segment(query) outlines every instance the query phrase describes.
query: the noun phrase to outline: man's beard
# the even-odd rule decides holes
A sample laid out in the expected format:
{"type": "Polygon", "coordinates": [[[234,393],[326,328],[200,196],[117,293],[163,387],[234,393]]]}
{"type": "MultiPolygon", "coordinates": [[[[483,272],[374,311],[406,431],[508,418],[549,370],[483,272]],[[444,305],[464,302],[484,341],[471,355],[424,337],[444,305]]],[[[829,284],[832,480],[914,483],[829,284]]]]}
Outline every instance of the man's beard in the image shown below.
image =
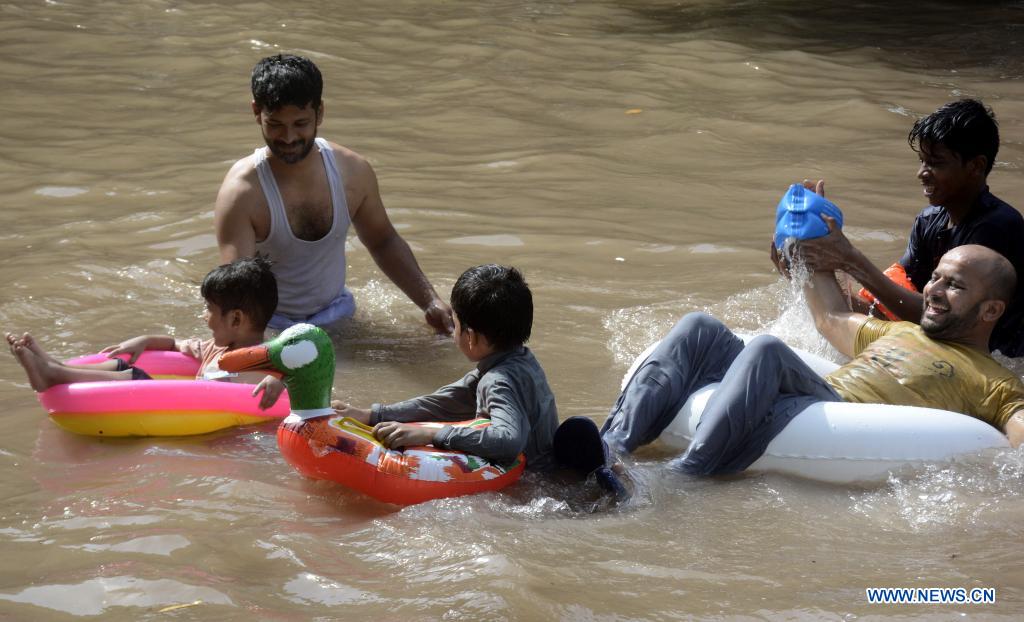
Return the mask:
{"type": "Polygon", "coordinates": [[[304,140],[295,141],[290,145],[286,145],[279,141],[269,141],[264,133],[265,142],[273,155],[287,164],[294,164],[300,162],[308,156],[315,143],[316,131],[313,136],[310,140],[304,140]]]}
{"type": "Polygon", "coordinates": [[[978,322],[978,313],[982,303],[980,302],[964,313],[954,314],[948,311],[941,322],[934,321],[922,314],[920,326],[925,334],[933,339],[954,340],[968,334],[978,322]]]}

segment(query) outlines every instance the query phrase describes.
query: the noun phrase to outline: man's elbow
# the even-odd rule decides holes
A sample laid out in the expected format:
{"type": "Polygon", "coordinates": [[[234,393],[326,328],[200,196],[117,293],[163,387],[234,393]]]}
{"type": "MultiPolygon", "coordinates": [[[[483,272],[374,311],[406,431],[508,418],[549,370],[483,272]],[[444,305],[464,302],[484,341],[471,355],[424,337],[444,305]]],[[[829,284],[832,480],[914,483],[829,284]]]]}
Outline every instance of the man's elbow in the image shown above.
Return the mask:
{"type": "Polygon", "coordinates": [[[820,335],[831,341],[830,335],[834,329],[833,323],[830,317],[826,314],[816,314],[813,318],[815,328],[820,335]]]}
{"type": "Polygon", "coordinates": [[[1024,413],[1017,412],[1006,423],[1003,428],[1004,435],[1006,435],[1011,447],[1016,448],[1020,446],[1024,441],[1024,413]]]}
{"type": "Polygon", "coordinates": [[[361,237],[360,240],[369,253],[374,257],[384,257],[399,247],[404,241],[396,231],[392,230],[391,232],[382,235],[361,237]]]}
{"type": "Polygon", "coordinates": [[[219,244],[219,255],[222,264],[227,264],[245,256],[236,245],[228,243],[219,244]]]}

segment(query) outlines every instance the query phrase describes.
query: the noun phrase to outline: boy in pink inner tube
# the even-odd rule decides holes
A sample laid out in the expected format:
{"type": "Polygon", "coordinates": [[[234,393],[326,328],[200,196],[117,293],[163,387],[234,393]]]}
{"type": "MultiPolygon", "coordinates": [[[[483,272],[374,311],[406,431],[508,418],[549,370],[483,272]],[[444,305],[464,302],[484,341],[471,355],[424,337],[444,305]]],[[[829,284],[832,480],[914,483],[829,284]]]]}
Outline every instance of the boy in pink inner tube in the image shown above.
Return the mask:
{"type": "Polygon", "coordinates": [[[147,380],[151,377],[143,370],[133,365],[145,350],[179,351],[200,361],[197,379],[255,384],[253,395],[262,394],[259,407],[264,410],[272,406],[284,390],[284,385],[278,377],[261,372],[246,372],[231,374],[221,371],[218,364],[221,355],[228,351],[260,344],[265,340],[264,332],[277,304],[277,287],[268,259],[261,257],[249,257],[219,266],[207,274],[201,285],[201,293],[206,302],[205,318],[213,336],[207,339],[192,338],[181,340],[165,335],[147,335],[135,337],[103,349],[110,360],[95,364],[71,365],[62,362],[47,354],[30,334],[26,333],[19,338],[7,332],[6,338],[12,353],[25,370],[32,388],[39,393],[57,385],[80,382],[147,380]],[[115,357],[128,353],[128,361],[115,357]]]}

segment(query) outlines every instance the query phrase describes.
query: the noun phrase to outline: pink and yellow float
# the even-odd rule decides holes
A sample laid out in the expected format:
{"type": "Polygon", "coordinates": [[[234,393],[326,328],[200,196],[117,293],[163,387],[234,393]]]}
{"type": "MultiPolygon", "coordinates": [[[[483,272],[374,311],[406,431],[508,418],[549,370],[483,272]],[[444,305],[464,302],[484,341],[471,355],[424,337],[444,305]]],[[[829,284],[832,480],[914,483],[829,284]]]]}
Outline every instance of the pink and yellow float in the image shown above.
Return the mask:
{"type": "MultiPolygon", "coordinates": [[[[290,413],[288,396],[284,393],[274,406],[264,411],[258,408],[259,398],[252,396],[253,385],[195,379],[200,362],[185,354],[169,351],[147,351],[142,354],[135,364],[152,376],[154,380],[143,380],[75,383],[55,386],[38,394],[39,400],[53,421],[66,430],[79,434],[95,436],[182,436],[203,434],[231,427],[281,420],[290,413]]],[[[106,354],[95,354],[67,361],[71,364],[91,364],[107,360],[106,354]]]]}

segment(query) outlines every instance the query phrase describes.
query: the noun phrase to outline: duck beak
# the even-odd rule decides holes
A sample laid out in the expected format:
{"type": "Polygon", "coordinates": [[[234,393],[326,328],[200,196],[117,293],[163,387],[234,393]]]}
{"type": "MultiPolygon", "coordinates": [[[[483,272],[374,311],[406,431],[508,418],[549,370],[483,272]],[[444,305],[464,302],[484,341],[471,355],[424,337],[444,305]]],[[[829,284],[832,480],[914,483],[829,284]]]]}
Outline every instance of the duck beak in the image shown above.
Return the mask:
{"type": "Polygon", "coordinates": [[[220,357],[218,365],[221,370],[229,372],[241,372],[262,369],[273,368],[270,360],[269,349],[263,345],[233,350],[225,353],[220,357]]]}

